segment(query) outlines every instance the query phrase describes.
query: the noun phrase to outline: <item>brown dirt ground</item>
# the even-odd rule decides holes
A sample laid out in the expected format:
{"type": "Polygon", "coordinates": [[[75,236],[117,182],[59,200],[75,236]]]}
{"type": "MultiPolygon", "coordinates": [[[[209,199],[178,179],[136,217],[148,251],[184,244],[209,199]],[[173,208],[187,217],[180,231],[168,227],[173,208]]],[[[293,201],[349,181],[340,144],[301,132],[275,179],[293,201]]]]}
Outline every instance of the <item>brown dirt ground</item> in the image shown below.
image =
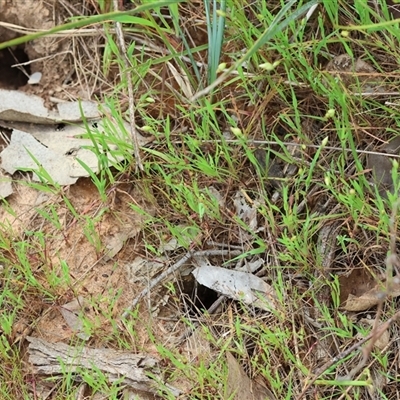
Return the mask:
{"type": "MultiPolygon", "coordinates": [[[[48,283],[44,276],[50,271],[60,275],[62,261],[68,265],[71,281],[69,285],[59,290],[56,297],[45,299],[34,293],[30,294],[29,317],[20,319],[14,328],[14,341],[22,340],[25,335],[29,334],[43,338],[50,342],[69,341],[76,335],[66,323],[60,311],[63,305],[81,295],[87,302],[84,312],[93,322],[94,329],[89,343],[95,347],[105,343],[115,328],[109,324],[109,313],[118,321],[123,311],[146,284],[145,280],[133,286],[129,279],[129,263],[138,255],[144,255],[143,234],[144,219],[135,213],[129,205],[132,200],[152,216],[157,212],[154,198],[129,180],[115,184],[110,190],[107,202],[103,204],[96,189],[89,179],[80,179],[76,184],[56,194],[49,194],[37,191],[21,183],[14,183],[14,194],[7,199],[9,206],[0,208],[0,224],[10,229],[16,238],[28,238],[31,231],[42,232],[46,236],[45,254],[38,254],[34,247],[27,250],[27,256],[37,279],[45,288],[48,283]],[[39,208],[53,207],[56,211],[62,228],[58,229],[37,212],[39,208]],[[110,259],[105,256],[98,249],[108,244],[112,246],[123,237],[124,241],[123,249],[110,259]],[[97,246],[89,241],[84,230],[83,218],[93,220],[93,231],[90,238],[97,241],[97,246]],[[80,218],[76,219],[66,206],[63,195],[70,201],[80,218]]],[[[50,108],[57,100],[92,99],[95,95],[105,93],[112,88],[115,75],[103,76],[98,73],[101,56],[97,51],[103,38],[95,34],[85,38],[56,36],[0,52],[0,88],[17,89],[42,96],[50,108]],[[39,86],[26,85],[26,75],[11,67],[15,62],[28,64],[22,66],[27,74],[42,72],[43,80],[39,86]]],[[[47,29],[65,20],[72,15],[83,15],[94,11],[92,3],[72,0],[64,1],[49,0],[45,3],[36,2],[33,9],[22,6],[19,2],[7,7],[4,2],[0,2],[1,21],[31,29],[47,29]]],[[[367,250],[356,249],[343,260],[334,265],[341,272],[344,264],[354,270],[340,280],[342,301],[350,294],[359,295],[372,288],[376,279],[361,269],[353,266],[369,262],[373,265],[382,265],[387,249],[379,242],[379,249],[373,254],[367,254],[367,250]]],[[[182,335],[185,327],[176,325],[173,318],[179,310],[175,305],[167,307],[160,306],[159,315],[164,318],[154,319],[145,305],[141,308],[141,319],[147,323],[153,322],[153,331],[163,343],[172,343],[182,335]]],[[[234,100],[231,111],[238,116],[240,126],[250,126],[253,132],[260,131],[261,115],[270,105],[269,114],[263,117],[269,123],[275,121],[275,114],[281,105],[272,103],[272,95],[260,101],[259,107],[248,107],[234,100]]],[[[141,349],[156,353],[154,346],[149,339],[145,323],[142,330],[138,326],[136,341],[141,349]]],[[[149,114],[170,113],[176,109],[175,98],[167,96],[164,100],[165,109],[148,109],[149,114]]],[[[10,29],[0,26],[0,35],[6,40],[20,35],[20,29],[10,29]]],[[[177,86],[170,71],[162,69],[156,72],[176,90],[177,86]]],[[[310,109],[318,109],[318,99],[312,99],[305,92],[302,107],[310,109]]],[[[159,82],[143,82],[143,90],[151,84],[154,90],[164,91],[164,85],[159,82]]],[[[356,238],[362,235],[343,221],[343,230],[356,238]]],[[[333,128],[328,124],[316,133],[322,137],[326,134],[332,135],[333,128]]],[[[204,31],[197,32],[199,44],[205,42],[204,31]]],[[[228,240],[234,242],[237,238],[233,227],[228,240]]],[[[360,143],[372,139],[368,136],[360,138],[360,143]]],[[[218,227],[214,227],[214,237],[218,237],[218,227]]],[[[193,357],[197,357],[202,350],[195,350],[193,357]]],[[[204,345],[198,338],[196,345],[204,345]]],[[[173,45],[180,46],[171,38],[173,45]]],[[[355,126],[356,136],[360,133],[355,126]]]]}
{"type": "MultiPolygon", "coordinates": [[[[21,318],[14,328],[14,339],[21,340],[23,336],[29,334],[41,337],[51,342],[68,341],[76,334],[69,328],[60,312],[60,307],[81,295],[90,303],[90,307],[85,307],[85,315],[94,322],[95,330],[92,334],[92,344],[100,345],[112,331],[101,309],[108,309],[113,297],[117,299],[111,310],[113,317],[117,320],[143,286],[132,285],[128,278],[129,262],[144,251],[140,236],[144,220],[129,207],[129,202],[142,206],[144,211],[154,215],[155,209],[151,201],[145,197],[142,191],[129,182],[118,184],[110,190],[108,204],[102,204],[96,188],[89,179],[81,179],[74,185],[65,189],[65,195],[81,217],[96,220],[94,231],[99,247],[109,246],[114,247],[124,242],[122,250],[112,258],[100,254],[95,245],[86,238],[82,221],[77,221],[68,209],[60,193],[55,195],[44,193],[16,182],[14,186],[14,193],[7,199],[9,207],[0,208],[0,223],[12,230],[14,237],[27,238],[30,231],[41,231],[46,238],[46,254],[36,254],[34,249],[28,256],[34,272],[42,285],[46,286],[46,269],[60,275],[60,262],[68,264],[71,284],[58,294],[57,299],[32,298],[29,319],[21,318]],[[55,207],[62,229],[57,229],[36,211],[40,208],[55,207]]],[[[101,62],[100,44],[103,39],[98,33],[81,38],[79,34],[75,37],[58,35],[37,40],[13,48],[0,51],[0,89],[15,89],[41,96],[51,109],[57,101],[83,99],[92,99],[96,94],[104,93],[112,87],[113,75],[102,76],[98,68],[101,62]],[[28,76],[35,72],[40,72],[44,75],[39,85],[27,85],[28,76]],[[18,69],[12,66],[20,63],[18,69]]],[[[51,0],[46,2],[33,2],[29,8],[25,2],[0,2],[0,23],[4,22],[5,26],[0,26],[0,34],[3,40],[10,40],[25,32],[46,29],[67,21],[72,15],[88,15],[97,11],[93,2],[51,0]]],[[[154,327],[168,342],[172,328],[168,322],[159,322],[159,327],[154,327]]],[[[144,325],[140,341],[151,347],[144,325]]],[[[182,333],[177,329],[176,337],[182,333]]],[[[168,109],[175,108],[173,103],[168,109]]]]}

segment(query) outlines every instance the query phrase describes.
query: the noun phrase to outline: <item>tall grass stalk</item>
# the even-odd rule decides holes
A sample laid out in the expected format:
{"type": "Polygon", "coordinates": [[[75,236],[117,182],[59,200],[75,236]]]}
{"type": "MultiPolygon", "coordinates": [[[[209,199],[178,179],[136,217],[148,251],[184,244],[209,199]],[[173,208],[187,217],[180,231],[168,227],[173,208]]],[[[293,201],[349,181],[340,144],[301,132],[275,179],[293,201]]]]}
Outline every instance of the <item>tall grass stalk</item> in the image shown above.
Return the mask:
{"type": "Polygon", "coordinates": [[[231,75],[232,72],[238,70],[243,64],[247,60],[260,49],[263,45],[267,43],[279,33],[285,30],[291,23],[307,13],[307,11],[318,3],[318,0],[313,0],[296,10],[286,17],[286,15],[290,9],[296,2],[296,0],[290,0],[278,13],[274,19],[261,36],[255,41],[253,46],[235,63],[225,71],[217,78],[212,81],[209,86],[195,94],[191,100],[194,101],[209,93],[231,75]]]}
{"type": "Polygon", "coordinates": [[[225,0],[213,0],[213,6],[211,12],[209,1],[205,1],[205,9],[207,26],[208,36],[208,85],[215,81],[220,60],[221,53],[225,28],[226,2],[225,0]],[[220,8],[216,7],[218,3],[220,3],[220,8]]]}

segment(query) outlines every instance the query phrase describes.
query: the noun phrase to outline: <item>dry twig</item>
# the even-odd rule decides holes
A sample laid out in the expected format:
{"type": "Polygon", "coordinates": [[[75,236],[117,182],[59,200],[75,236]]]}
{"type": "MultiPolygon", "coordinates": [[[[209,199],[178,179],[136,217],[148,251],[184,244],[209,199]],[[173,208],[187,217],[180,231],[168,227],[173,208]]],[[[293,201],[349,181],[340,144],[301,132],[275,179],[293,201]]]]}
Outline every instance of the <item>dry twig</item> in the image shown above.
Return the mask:
{"type": "Polygon", "coordinates": [[[180,260],[150,282],[148,286],[144,289],[140,293],[133,301],[130,307],[123,313],[122,318],[127,318],[130,312],[139,302],[142,298],[148,294],[151,290],[162,282],[166,278],[171,275],[178,270],[188,261],[193,257],[216,256],[222,256],[226,255],[235,256],[242,254],[242,250],[205,250],[201,251],[193,252],[188,251],[180,260]]]}
{"type": "Polygon", "coordinates": [[[315,372],[315,376],[307,383],[301,393],[297,398],[297,400],[303,400],[306,394],[309,389],[318,379],[323,373],[334,365],[341,360],[345,358],[350,354],[355,351],[361,349],[362,345],[372,339],[374,335],[377,337],[379,337],[396,321],[400,319],[400,310],[391,318],[384,323],[377,329],[369,334],[369,335],[335,357],[328,361],[319,369],[315,372]]]}
{"type": "Polygon", "coordinates": [[[396,221],[397,211],[400,205],[400,199],[393,204],[390,222],[390,251],[386,261],[386,290],[382,292],[379,300],[378,307],[373,328],[369,335],[345,351],[330,360],[321,367],[315,374],[312,380],[306,384],[301,393],[296,400],[302,400],[306,394],[308,390],[324,372],[339,361],[343,359],[356,350],[361,350],[362,354],[362,359],[350,372],[345,378],[350,380],[365,366],[376,342],[390,327],[392,323],[400,319],[400,310],[396,313],[388,320],[379,326],[380,317],[382,313],[384,302],[391,290],[392,284],[394,280],[393,273],[394,267],[398,265],[398,257],[396,253],[396,238],[397,228],[396,221]],[[364,343],[368,343],[365,347],[361,347],[364,343]]]}
{"type": "Polygon", "coordinates": [[[371,334],[371,338],[367,344],[362,350],[362,359],[358,365],[350,371],[349,378],[352,379],[366,364],[376,342],[385,331],[386,330],[379,329],[379,323],[383,308],[384,301],[389,293],[390,295],[393,279],[393,270],[398,258],[396,254],[396,235],[397,231],[396,226],[396,219],[398,207],[400,203],[399,200],[392,205],[392,212],[389,224],[390,226],[390,249],[389,254],[386,260],[386,286],[385,291],[382,291],[379,295],[379,300],[377,312],[375,318],[375,322],[371,334]]]}
{"type": "MultiPolygon", "coordinates": [[[[128,58],[125,43],[124,34],[122,28],[122,24],[119,22],[115,22],[116,32],[121,53],[123,60],[124,66],[124,70],[121,70],[121,74],[122,78],[126,80],[128,89],[129,107],[130,124],[131,134],[133,144],[134,148],[134,152],[136,163],[136,168],[143,171],[143,166],[141,160],[139,149],[139,142],[136,129],[135,122],[135,107],[133,93],[133,88],[132,81],[128,73],[129,69],[130,62],[128,58]]],[[[114,8],[115,11],[118,11],[118,0],[113,0],[114,8]]]]}

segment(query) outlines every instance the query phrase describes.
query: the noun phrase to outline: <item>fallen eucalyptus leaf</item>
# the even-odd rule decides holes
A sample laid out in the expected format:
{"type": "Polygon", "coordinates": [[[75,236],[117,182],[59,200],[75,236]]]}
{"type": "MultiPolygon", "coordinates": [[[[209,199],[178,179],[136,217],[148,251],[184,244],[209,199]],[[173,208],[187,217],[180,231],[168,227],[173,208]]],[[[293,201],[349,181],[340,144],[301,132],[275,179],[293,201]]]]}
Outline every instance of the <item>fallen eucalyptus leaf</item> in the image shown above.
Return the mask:
{"type": "MultiPolygon", "coordinates": [[[[383,290],[382,285],[376,285],[375,287],[367,291],[360,296],[349,295],[342,308],[347,311],[357,312],[366,310],[378,304],[382,299],[385,294],[383,290]]],[[[396,297],[400,296],[400,284],[394,282],[391,286],[391,290],[388,296],[392,297],[396,297]]]]}
{"type": "Polygon", "coordinates": [[[126,264],[127,276],[128,281],[133,284],[137,284],[139,282],[144,282],[148,279],[160,273],[164,269],[168,261],[167,257],[161,257],[153,259],[143,258],[139,256],[132,261],[128,264],[126,264]]]}
{"type": "Polygon", "coordinates": [[[234,203],[236,210],[236,215],[247,225],[249,230],[254,231],[257,227],[257,205],[255,204],[249,205],[247,200],[241,191],[237,191],[234,198],[234,203]]]}
{"type": "Polygon", "coordinates": [[[277,310],[277,300],[275,292],[273,288],[261,279],[254,275],[245,272],[227,269],[210,265],[203,265],[196,268],[192,273],[198,282],[203,285],[226,296],[235,300],[242,301],[246,304],[268,311],[277,310]]]}
{"type": "MultiPolygon", "coordinates": [[[[390,335],[389,330],[385,330],[385,331],[381,333],[374,343],[375,347],[380,350],[384,350],[389,343],[390,337],[390,335]]],[[[376,321],[372,319],[363,318],[358,322],[363,325],[364,328],[368,328],[368,327],[372,329],[376,322],[376,321]]],[[[362,339],[361,335],[359,335],[361,340],[362,339]]],[[[382,324],[381,320],[380,322],[380,326],[382,324]]]]}

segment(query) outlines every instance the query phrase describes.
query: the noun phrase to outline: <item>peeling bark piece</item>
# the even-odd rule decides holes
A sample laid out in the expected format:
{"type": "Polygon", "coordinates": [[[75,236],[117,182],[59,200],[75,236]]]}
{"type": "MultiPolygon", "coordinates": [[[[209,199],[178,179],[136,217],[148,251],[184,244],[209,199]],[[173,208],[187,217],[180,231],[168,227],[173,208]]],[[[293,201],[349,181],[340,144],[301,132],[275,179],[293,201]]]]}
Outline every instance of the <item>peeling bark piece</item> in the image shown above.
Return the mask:
{"type": "MultiPolygon", "coordinates": [[[[8,173],[12,174],[19,169],[26,169],[37,170],[38,166],[28,152],[28,150],[35,157],[38,162],[50,175],[54,181],[64,185],[69,185],[75,183],[77,178],[71,178],[71,164],[62,159],[59,154],[45,146],[28,133],[22,131],[14,130],[12,134],[10,144],[1,154],[2,161],[1,166],[8,173]]],[[[40,181],[39,177],[34,174],[33,179],[40,181]]]]}
{"type": "Polygon", "coordinates": [[[95,119],[101,117],[96,103],[90,101],[70,102],[61,103],[57,105],[57,110],[50,110],[45,107],[43,99],[39,96],[31,95],[15,90],[10,90],[0,89],[0,119],[7,121],[16,121],[40,124],[52,124],[60,122],[77,122],[82,120],[82,112],[86,119],[95,119]]]}
{"type": "MultiPolygon", "coordinates": [[[[144,392],[157,393],[158,389],[156,380],[148,378],[147,373],[151,373],[152,376],[157,378],[161,381],[160,371],[158,366],[159,360],[145,354],[134,354],[126,352],[103,348],[97,349],[93,349],[86,347],[80,348],[69,346],[63,343],[50,343],[38,338],[28,336],[27,339],[29,343],[28,350],[30,363],[32,364],[36,373],[47,375],[56,375],[68,372],[79,373],[79,369],[83,368],[95,371],[99,370],[105,374],[111,382],[120,381],[123,376],[123,384],[144,392]]],[[[165,385],[174,397],[180,394],[179,389],[165,385]]]]}
{"type": "Polygon", "coordinates": [[[8,177],[5,175],[0,171],[0,199],[2,199],[6,198],[13,193],[12,184],[12,179],[8,177]]]}
{"type": "MultiPolygon", "coordinates": [[[[82,135],[87,135],[88,128],[93,134],[102,135],[104,141],[108,145],[97,144],[99,150],[106,154],[110,162],[118,162],[124,159],[124,152],[130,152],[129,148],[121,150],[114,142],[116,138],[122,143],[129,145],[131,138],[127,134],[130,126],[124,122],[124,127],[117,125],[110,127],[106,120],[98,120],[85,124],[75,124],[43,125],[0,121],[0,125],[13,130],[11,137],[11,142],[0,155],[2,160],[1,167],[7,172],[12,174],[19,169],[37,170],[38,166],[29,154],[28,151],[35,157],[38,162],[56,183],[63,185],[73,185],[79,177],[88,177],[89,173],[78,161],[82,161],[87,167],[95,173],[99,172],[99,163],[92,140],[88,138],[82,138],[82,135]]],[[[153,139],[138,135],[139,146],[143,146],[153,139]]],[[[39,181],[39,177],[34,173],[33,179],[39,181]]]]}
{"type": "Polygon", "coordinates": [[[337,249],[337,237],[340,230],[341,222],[325,223],[320,230],[318,235],[317,248],[317,253],[320,258],[320,265],[322,268],[318,270],[326,278],[328,278],[331,272],[334,261],[335,253],[337,249]]]}

